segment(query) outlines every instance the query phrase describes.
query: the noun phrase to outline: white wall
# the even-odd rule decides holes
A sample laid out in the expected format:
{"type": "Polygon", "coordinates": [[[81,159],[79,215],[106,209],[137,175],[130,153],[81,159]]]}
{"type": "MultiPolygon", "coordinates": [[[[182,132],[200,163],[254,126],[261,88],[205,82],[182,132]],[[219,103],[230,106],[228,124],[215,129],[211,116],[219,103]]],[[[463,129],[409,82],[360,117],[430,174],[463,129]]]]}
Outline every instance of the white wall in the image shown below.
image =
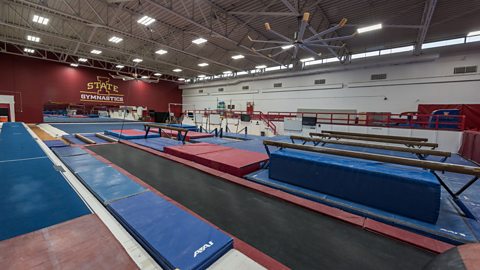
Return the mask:
{"type": "Polygon", "coordinates": [[[229,80],[183,86],[183,103],[195,104],[196,109],[215,109],[217,99],[234,104],[238,110],[245,110],[247,101],[255,101],[255,110],[266,111],[295,111],[299,108],[324,109],[353,109],[359,112],[389,112],[398,113],[408,111],[416,111],[419,103],[480,103],[480,73],[476,73],[468,75],[453,75],[453,68],[460,66],[480,65],[480,53],[466,53],[454,55],[435,57],[436,55],[415,57],[406,55],[393,58],[378,57],[357,61],[345,66],[335,63],[328,66],[324,65],[312,66],[309,70],[299,71],[288,77],[293,73],[283,75],[279,74],[281,78],[263,80],[261,77],[256,78],[240,77],[241,83],[229,80]],[[377,81],[370,81],[370,74],[387,73],[387,80],[377,81]],[[326,79],[326,85],[314,85],[314,79],[326,79]],[[273,83],[283,82],[283,87],[273,89],[273,83]],[[331,71],[331,66],[349,70],[331,71]],[[312,75],[302,75],[302,73],[311,72],[314,67],[316,72],[312,75]],[[414,62],[420,60],[424,62],[392,64],[392,62],[414,62]],[[390,65],[372,67],[384,61],[390,65]],[[248,85],[250,89],[242,91],[242,85],[248,85]],[[218,93],[219,86],[224,88],[224,93],[218,93]],[[203,90],[204,96],[199,94],[199,89],[203,90]],[[267,92],[279,90],[282,92],[267,92]]]}
{"type": "Polygon", "coordinates": [[[15,104],[14,100],[14,96],[10,95],[0,95],[0,103],[5,104],[9,104],[10,106],[10,117],[12,122],[16,121],[15,120],[15,108],[14,104],[15,104]]]}

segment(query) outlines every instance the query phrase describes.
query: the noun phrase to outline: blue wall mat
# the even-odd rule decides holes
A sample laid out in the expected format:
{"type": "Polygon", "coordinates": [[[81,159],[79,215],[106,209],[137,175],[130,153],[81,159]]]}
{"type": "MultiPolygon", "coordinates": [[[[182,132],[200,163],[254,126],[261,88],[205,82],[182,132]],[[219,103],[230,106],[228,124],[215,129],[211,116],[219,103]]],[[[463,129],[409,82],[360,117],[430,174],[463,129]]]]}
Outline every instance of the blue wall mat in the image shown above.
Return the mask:
{"type": "Polygon", "coordinates": [[[67,147],[62,147],[58,148],[58,147],[52,149],[52,150],[56,155],[60,157],[69,156],[84,155],[88,153],[84,150],[78,147],[75,147],[69,146],[67,147]]]}
{"type": "Polygon", "coordinates": [[[144,244],[151,254],[164,268],[171,269],[204,269],[225,253],[232,248],[232,239],[222,232],[208,224],[196,218],[155,194],[150,192],[146,192],[135,196],[113,202],[108,207],[111,212],[118,217],[123,224],[127,226],[137,239],[144,244]]]}
{"type": "Polygon", "coordinates": [[[34,160],[30,160],[0,163],[0,240],[7,239],[66,221],[83,215],[90,214],[90,211],[66,181],[61,174],[54,169],[51,161],[47,159],[38,159],[34,160]]]}
{"type": "Polygon", "coordinates": [[[154,149],[160,151],[164,152],[164,147],[180,145],[184,144],[180,141],[179,141],[167,138],[159,137],[157,138],[138,139],[130,140],[130,141],[134,143],[154,149]]]}
{"type": "Polygon", "coordinates": [[[103,204],[107,204],[113,201],[135,195],[145,191],[146,189],[119,172],[113,168],[108,166],[109,167],[101,167],[77,173],[77,175],[80,179],[95,195],[103,204]]]}
{"type": "Polygon", "coordinates": [[[68,146],[64,141],[60,140],[46,140],[48,141],[43,141],[45,144],[46,145],[50,148],[60,147],[64,147],[68,146]]]}
{"type": "Polygon", "coordinates": [[[432,174],[425,170],[409,167],[330,155],[311,153],[288,149],[284,149],[271,153],[270,162],[269,177],[281,181],[359,203],[396,214],[402,215],[431,223],[435,223],[438,217],[440,202],[440,185],[438,181],[432,174]]]}
{"type": "Polygon", "coordinates": [[[91,133],[102,132],[105,130],[128,129],[144,129],[144,123],[132,122],[127,122],[122,125],[122,123],[89,123],[67,124],[50,124],[52,126],[70,134],[79,133],[91,133]]]}
{"type": "Polygon", "coordinates": [[[79,155],[75,156],[69,156],[59,157],[62,161],[69,169],[75,173],[92,170],[101,167],[108,167],[108,165],[91,156],[92,155],[79,155]]]}

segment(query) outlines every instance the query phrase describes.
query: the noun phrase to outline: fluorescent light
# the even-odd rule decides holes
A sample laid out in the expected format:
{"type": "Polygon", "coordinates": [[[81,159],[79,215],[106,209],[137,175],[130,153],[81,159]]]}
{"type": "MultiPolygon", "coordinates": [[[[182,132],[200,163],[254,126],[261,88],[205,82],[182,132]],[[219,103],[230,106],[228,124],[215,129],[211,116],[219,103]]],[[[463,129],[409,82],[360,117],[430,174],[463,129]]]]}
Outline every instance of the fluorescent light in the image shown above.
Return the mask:
{"type": "Polygon", "coordinates": [[[185,81],[185,78],[178,78],[178,81],[185,81]]]}
{"type": "Polygon", "coordinates": [[[37,43],[40,42],[40,38],[35,36],[27,35],[27,39],[28,41],[37,42],[37,43]]]}
{"type": "Polygon", "coordinates": [[[144,79],[151,78],[149,76],[142,76],[140,77],[144,79]]]}
{"type": "Polygon", "coordinates": [[[207,63],[199,63],[198,66],[200,67],[204,67],[210,65],[207,63]]]}
{"type": "Polygon", "coordinates": [[[182,69],[177,68],[175,69],[171,70],[174,72],[182,72],[182,69]]]}
{"type": "Polygon", "coordinates": [[[154,21],[155,23],[155,19],[152,18],[148,16],[142,16],[144,17],[140,18],[137,22],[146,26],[147,26],[153,23],[154,21]]]}
{"type": "Polygon", "coordinates": [[[224,71],[223,74],[232,74],[232,71],[224,71]]]}
{"type": "Polygon", "coordinates": [[[120,69],[124,68],[124,65],[122,65],[118,64],[117,66],[116,64],[116,68],[120,69]]]}
{"type": "Polygon", "coordinates": [[[71,63],[70,66],[74,67],[78,67],[80,65],[77,63],[71,63]]]}
{"type": "Polygon", "coordinates": [[[249,73],[246,71],[239,71],[241,72],[237,72],[237,76],[246,75],[249,73]]]}
{"type": "Polygon", "coordinates": [[[244,58],[244,55],[235,55],[230,57],[233,59],[235,59],[235,60],[244,58]]]}
{"type": "Polygon", "coordinates": [[[122,41],[123,39],[119,37],[113,36],[109,39],[110,42],[118,44],[116,43],[118,43],[122,41]]]}
{"type": "Polygon", "coordinates": [[[281,66],[272,66],[274,67],[269,67],[265,69],[265,72],[279,70],[281,69],[281,66]]]}
{"type": "Polygon", "coordinates": [[[358,33],[363,33],[376,30],[382,29],[382,24],[377,24],[369,26],[365,27],[359,28],[357,30],[358,33]]]}
{"type": "Polygon", "coordinates": [[[206,42],[207,42],[207,40],[203,38],[198,38],[194,40],[192,40],[192,43],[194,43],[198,45],[202,44],[206,42]]]}
{"type": "Polygon", "coordinates": [[[197,76],[199,78],[205,78],[207,76],[202,74],[197,76]]]}
{"type": "Polygon", "coordinates": [[[85,58],[79,58],[78,61],[81,62],[86,62],[89,60],[85,58]]]}
{"type": "Polygon", "coordinates": [[[143,61],[143,59],[138,58],[134,58],[132,61],[136,63],[139,63],[143,61]]]}
{"type": "Polygon", "coordinates": [[[46,25],[49,23],[49,19],[42,16],[36,15],[34,15],[32,20],[33,22],[41,24],[46,25]]]}
{"type": "Polygon", "coordinates": [[[265,65],[259,65],[254,67],[257,69],[263,69],[268,67],[265,65]]]}
{"type": "Polygon", "coordinates": [[[305,66],[315,65],[322,64],[323,62],[323,60],[321,59],[317,60],[311,61],[308,62],[305,62],[305,66]]]}
{"type": "Polygon", "coordinates": [[[291,48],[295,45],[289,44],[291,45],[287,45],[280,47],[284,50],[286,50],[291,48]]]}
{"type": "Polygon", "coordinates": [[[102,51],[94,49],[90,52],[93,54],[97,54],[97,55],[102,53],[102,51]]]}
{"type": "Polygon", "coordinates": [[[160,73],[155,73],[152,75],[157,76],[162,76],[162,74],[160,73]]]}
{"type": "Polygon", "coordinates": [[[30,53],[34,53],[36,51],[34,49],[28,48],[24,48],[24,52],[30,53]]]}
{"type": "Polygon", "coordinates": [[[299,60],[302,62],[307,62],[312,61],[315,59],[312,57],[308,58],[305,58],[299,60]]]}
{"type": "Polygon", "coordinates": [[[466,35],[468,36],[473,36],[480,35],[480,29],[479,31],[476,31],[470,32],[466,35]]]}
{"type": "Polygon", "coordinates": [[[154,53],[161,55],[166,54],[168,51],[161,49],[159,50],[158,50],[154,53]]]}
{"type": "Polygon", "coordinates": [[[422,49],[426,49],[433,48],[441,47],[454,45],[461,44],[465,43],[465,38],[457,38],[455,39],[444,40],[440,41],[427,43],[422,44],[422,49]]]}

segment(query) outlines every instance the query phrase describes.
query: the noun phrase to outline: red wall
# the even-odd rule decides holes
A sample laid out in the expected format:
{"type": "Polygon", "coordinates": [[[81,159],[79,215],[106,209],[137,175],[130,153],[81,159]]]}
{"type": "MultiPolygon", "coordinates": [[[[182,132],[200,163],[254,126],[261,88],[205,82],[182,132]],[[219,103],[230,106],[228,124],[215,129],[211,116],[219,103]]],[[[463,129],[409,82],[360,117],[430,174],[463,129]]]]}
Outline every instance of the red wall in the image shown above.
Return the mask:
{"type": "Polygon", "coordinates": [[[35,123],[42,122],[43,105],[49,101],[80,104],[80,91],[85,91],[87,87],[87,82],[97,82],[97,76],[109,77],[110,82],[118,86],[119,93],[124,95],[124,105],[143,106],[158,111],[168,111],[168,103],[181,103],[182,97],[177,84],[172,82],[147,83],[140,81],[124,81],[111,78],[106,71],[81,67],[75,68],[65,64],[12,55],[0,54],[0,95],[15,95],[15,101],[16,121],[35,123]]]}

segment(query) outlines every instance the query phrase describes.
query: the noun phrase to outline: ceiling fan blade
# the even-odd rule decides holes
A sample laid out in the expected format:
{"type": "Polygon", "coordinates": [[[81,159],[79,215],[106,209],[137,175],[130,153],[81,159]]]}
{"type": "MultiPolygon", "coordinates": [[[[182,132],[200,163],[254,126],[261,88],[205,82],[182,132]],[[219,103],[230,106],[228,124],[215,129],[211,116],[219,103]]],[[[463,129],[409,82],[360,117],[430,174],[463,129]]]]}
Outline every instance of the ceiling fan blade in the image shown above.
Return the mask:
{"type": "Polygon", "coordinates": [[[297,40],[302,40],[305,32],[306,28],[307,27],[310,14],[307,12],[305,12],[303,16],[303,17],[298,34],[297,40]]]}
{"type": "Polygon", "coordinates": [[[317,33],[313,27],[309,25],[308,28],[313,35],[303,41],[307,42],[320,37],[327,34],[335,31],[341,28],[346,24],[347,20],[346,18],[343,18],[337,25],[329,28],[321,32],[317,33]]]}
{"type": "Polygon", "coordinates": [[[276,46],[272,47],[264,48],[260,49],[256,49],[252,48],[253,50],[258,52],[260,51],[264,51],[280,48],[284,47],[282,46],[276,46]]]}
{"type": "Polygon", "coordinates": [[[280,44],[287,44],[291,42],[283,41],[273,41],[257,40],[253,39],[249,36],[247,36],[250,41],[256,43],[263,43],[280,44]]]}

